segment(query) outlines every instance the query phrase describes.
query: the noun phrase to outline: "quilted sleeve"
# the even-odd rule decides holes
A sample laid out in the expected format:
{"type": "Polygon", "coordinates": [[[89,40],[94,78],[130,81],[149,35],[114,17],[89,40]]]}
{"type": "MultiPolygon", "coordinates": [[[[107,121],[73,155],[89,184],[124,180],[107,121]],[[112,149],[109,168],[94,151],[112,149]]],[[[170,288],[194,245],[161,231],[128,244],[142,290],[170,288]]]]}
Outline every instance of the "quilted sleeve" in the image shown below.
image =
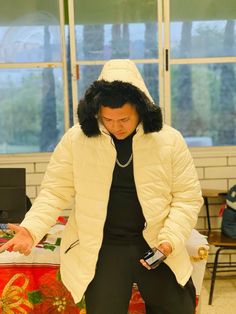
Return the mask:
{"type": "Polygon", "coordinates": [[[73,164],[72,153],[72,148],[70,136],[70,131],[65,134],[53,153],[46,171],[43,181],[42,181],[40,193],[34,202],[32,207],[27,213],[21,225],[29,230],[35,240],[36,244],[46,234],[52,225],[54,225],[62,209],[68,208],[74,196],[73,164]]]}
{"type": "Polygon", "coordinates": [[[182,248],[189,236],[197,221],[199,212],[203,203],[200,184],[198,178],[191,154],[182,136],[179,132],[175,132],[175,138],[173,146],[172,157],[172,201],[171,201],[169,214],[166,219],[164,225],[159,234],[158,239],[159,244],[166,241],[172,245],[173,250],[173,254],[182,248]]]}

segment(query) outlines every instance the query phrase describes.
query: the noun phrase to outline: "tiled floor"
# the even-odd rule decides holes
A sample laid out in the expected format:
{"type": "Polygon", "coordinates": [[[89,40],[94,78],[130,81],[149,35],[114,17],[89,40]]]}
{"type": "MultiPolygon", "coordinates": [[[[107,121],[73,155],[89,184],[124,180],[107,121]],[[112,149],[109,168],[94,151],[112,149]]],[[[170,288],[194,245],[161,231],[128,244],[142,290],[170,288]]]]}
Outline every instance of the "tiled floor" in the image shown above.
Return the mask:
{"type": "Polygon", "coordinates": [[[203,284],[201,296],[200,309],[200,314],[236,314],[236,277],[231,277],[218,278],[216,279],[215,288],[214,292],[212,305],[208,305],[209,292],[210,288],[210,279],[208,274],[206,274],[203,284]]]}

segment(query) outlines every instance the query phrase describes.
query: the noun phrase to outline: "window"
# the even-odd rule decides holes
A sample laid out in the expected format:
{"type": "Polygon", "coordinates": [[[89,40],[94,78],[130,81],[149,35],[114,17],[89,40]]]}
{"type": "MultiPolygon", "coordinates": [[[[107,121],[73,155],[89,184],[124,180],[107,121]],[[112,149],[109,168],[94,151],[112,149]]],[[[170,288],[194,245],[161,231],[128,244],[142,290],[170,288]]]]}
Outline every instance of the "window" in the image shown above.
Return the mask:
{"type": "Polygon", "coordinates": [[[8,0],[1,6],[0,19],[0,154],[17,153],[48,152],[52,151],[64,132],[76,121],[76,110],[77,104],[87,88],[98,76],[104,63],[110,58],[129,58],[134,60],[141,72],[155,102],[161,106],[165,121],[181,131],[190,147],[236,145],[236,73],[236,2],[232,0],[185,1],[181,0],[114,0],[110,1],[74,0],[24,0],[20,1],[8,0]]]}
{"type": "Polygon", "coordinates": [[[180,130],[185,137],[189,146],[213,146],[236,145],[236,32],[236,2],[228,0],[223,2],[218,0],[210,1],[193,1],[189,2],[177,0],[170,0],[170,56],[171,70],[170,74],[171,78],[171,122],[173,126],[180,130]]]}
{"type": "Polygon", "coordinates": [[[0,153],[22,153],[43,152],[52,151],[65,130],[65,114],[64,110],[65,100],[64,89],[66,85],[64,73],[64,69],[65,59],[63,61],[61,25],[58,1],[37,0],[31,1],[23,0],[19,2],[11,0],[4,3],[1,7],[0,15],[1,19],[0,32],[0,92],[1,96],[0,101],[0,153]]]}

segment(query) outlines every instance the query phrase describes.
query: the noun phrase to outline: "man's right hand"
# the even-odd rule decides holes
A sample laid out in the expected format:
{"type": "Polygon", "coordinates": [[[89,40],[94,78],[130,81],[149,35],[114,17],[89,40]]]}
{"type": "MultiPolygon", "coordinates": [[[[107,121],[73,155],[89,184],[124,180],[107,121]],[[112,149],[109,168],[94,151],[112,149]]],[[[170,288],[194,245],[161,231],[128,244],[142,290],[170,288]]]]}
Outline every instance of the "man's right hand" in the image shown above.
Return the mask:
{"type": "Polygon", "coordinates": [[[25,255],[29,255],[31,252],[32,246],[33,248],[34,241],[30,233],[26,228],[13,224],[8,224],[8,228],[15,233],[14,237],[8,241],[8,242],[1,246],[0,247],[0,253],[4,251],[5,250],[11,251],[18,252],[25,255]]]}

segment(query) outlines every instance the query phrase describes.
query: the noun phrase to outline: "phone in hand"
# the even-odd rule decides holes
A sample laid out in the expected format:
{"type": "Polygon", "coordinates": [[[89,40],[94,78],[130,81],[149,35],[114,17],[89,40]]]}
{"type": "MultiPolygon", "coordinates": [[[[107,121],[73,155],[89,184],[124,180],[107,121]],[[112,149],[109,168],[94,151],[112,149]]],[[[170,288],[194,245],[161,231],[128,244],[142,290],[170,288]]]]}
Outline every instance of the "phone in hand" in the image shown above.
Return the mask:
{"type": "Polygon", "coordinates": [[[166,255],[156,248],[152,249],[150,249],[150,250],[146,252],[143,258],[148,265],[153,269],[154,269],[160,265],[166,258],[166,255]]]}

